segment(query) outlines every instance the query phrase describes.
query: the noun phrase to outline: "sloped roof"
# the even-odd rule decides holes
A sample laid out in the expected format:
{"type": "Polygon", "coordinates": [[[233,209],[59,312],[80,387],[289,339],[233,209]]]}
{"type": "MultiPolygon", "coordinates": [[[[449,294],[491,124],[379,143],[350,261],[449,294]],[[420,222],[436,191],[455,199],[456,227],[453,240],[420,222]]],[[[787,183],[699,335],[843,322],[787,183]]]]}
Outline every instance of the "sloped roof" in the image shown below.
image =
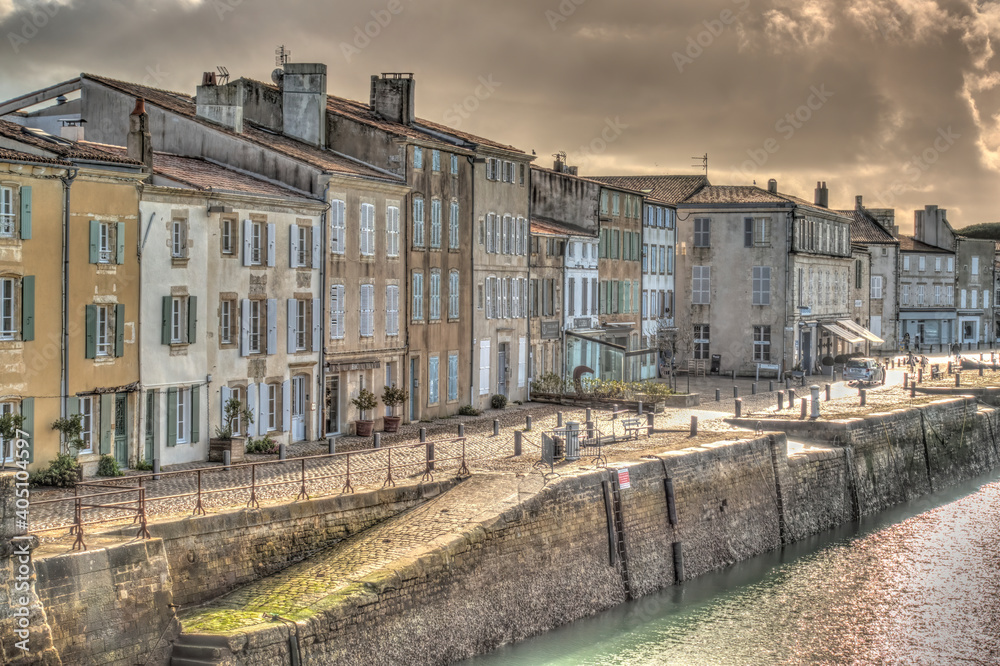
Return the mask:
{"type": "Polygon", "coordinates": [[[547,217],[537,216],[533,216],[531,219],[530,233],[538,235],[567,236],[565,235],[580,236],[597,237],[597,231],[587,231],[586,229],[572,225],[559,222],[547,217]]]}
{"type": "Polygon", "coordinates": [[[141,163],[124,155],[106,152],[95,147],[53,136],[41,131],[31,129],[10,121],[0,119],[0,135],[19,142],[29,145],[67,160],[82,160],[115,163],[132,166],[141,166],[141,163]]]}
{"type": "Polygon", "coordinates": [[[783,205],[791,202],[788,198],[772,193],[755,186],[720,186],[706,185],[682,201],[683,204],[762,204],[783,205]]]}
{"type": "MultiPolygon", "coordinates": [[[[153,171],[171,180],[185,184],[195,189],[205,191],[220,190],[281,197],[305,197],[302,193],[293,190],[204,159],[154,151],[153,160],[153,171]]],[[[89,142],[84,142],[109,152],[125,154],[127,148],[89,142]]]]}
{"type": "Polygon", "coordinates": [[[58,166],[72,166],[72,163],[59,159],[35,155],[11,149],[0,147],[0,161],[31,162],[36,163],[57,165],[58,166]]]}
{"type": "Polygon", "coordinates": [[[862,208],[856,208],[852,210],[841,210],[836,212],[851,218],[850,234],[852,243],[873,244],[899,244],[899,240],[895,237],[862,208]]]}
{"type": "Polygon", "coordinates": [[[576,175],[568,172],[561,172],[554,169],[543,167],[539,165],[533,164],[529,167],[534,171],[538,171],[579,181],[591,183],[600,186],[604,186],[604,183],[595,178],[576,175]]]}
{"type": "Polygon", "coordinates": [[[658,176],[590,176],[592,180],[644,193],[647,199],[661,203],[673,205],[682,202],[703,187],[711,185],[706,175],[660,175],[658,176]]]}
{"type": "Polygon", "coordinates": [[[923,243],[912,236],[902,236],[899,238],[900,250],[906,252],[918,252],[948,254],[955,254],[951,251],[947,250],[923,243]]]}
{"type": "Polygon", "coordinates": [[[182,93],[167,91],[90,74],[83,74],[82,76],[135,97],[142,97],[146,102],[184,116],[224,133],[247,140],[290,157],[313,165],[327,171],[387,181],[403,182],[403,178],[398,178],[332,152],[261,128],[248,121],[244,121],[244,130],[241,134],[196,116],[196,99],[182,93]]]}

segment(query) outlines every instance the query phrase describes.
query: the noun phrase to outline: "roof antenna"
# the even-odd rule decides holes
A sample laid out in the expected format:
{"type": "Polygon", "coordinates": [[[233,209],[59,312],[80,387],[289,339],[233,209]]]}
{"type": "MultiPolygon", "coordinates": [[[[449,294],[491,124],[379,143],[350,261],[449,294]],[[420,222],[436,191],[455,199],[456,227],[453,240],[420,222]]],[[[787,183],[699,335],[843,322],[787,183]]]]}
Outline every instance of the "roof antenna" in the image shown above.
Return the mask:
{"type": "Polygon", "coordinates": [[[230,74],[228,69],[224,66],[217,66],[218,78],[218,85],[224,85],[229,82],[230,74]]]}
{"type": "Polygon", "coordinates": [[[286,49],[284,45],[281,45],[275,49],[275,62],[277,67],[283,67],[286,63],[290,61],[291,55],[291,51],[286,49]]]}
{"type": "Polygon", "coordinates": [[[709,156],[706,152],[702,157],[695,156],[690,159],[699,161],[691,167],[704,169],[706,178],[708,174],[709,160],[709,156]]]}

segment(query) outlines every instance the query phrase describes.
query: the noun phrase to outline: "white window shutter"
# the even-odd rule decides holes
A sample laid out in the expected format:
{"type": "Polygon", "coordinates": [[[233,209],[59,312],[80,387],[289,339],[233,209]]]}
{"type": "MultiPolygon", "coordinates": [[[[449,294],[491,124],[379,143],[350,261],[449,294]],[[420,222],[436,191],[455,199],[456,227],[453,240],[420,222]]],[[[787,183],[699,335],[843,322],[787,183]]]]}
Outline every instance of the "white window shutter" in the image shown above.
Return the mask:
{"type": "Polygon", "coordinates": [[[311,352],[320,352],[322,349],[322,312],[321,299],[315,297],[312,301],[312,345],[311,352]]]}
{"type": "Polygon", "coordinates": [[[482,340],[480,344],[480,395],[488,395],[490,390],[490,340],[482,340]]]}
{"type": "Polygon", "coordinates": [[[258,423],[257,432],[261,435],[265,435],[268,430],[268,425],[266,421],[267,411],[269,406],[268,399],[268,385],[262,382],[256,385],[259,391],[259,397],[257,405],[257,413],[255,417],[258,423]]]}
{"type": "Polygon", "coordinates": [[[286,432],[290,431],[291,399],[291,383],[289,379],[282,382],[282,411],[281,430],[286,432]]]}
{"type": "Polygon", "coordinates": [[[267,224],[267,265],[271,267],[275,267],[275,233],[276,233],[274,224],[267,224]]]}
{"type": "Polygon", "coordinates": [[[245,357],[249,355],[249,332],[250,299],[244,299],[241,301],[240,324],[240,354],[245,357]]]}
{"type": "Polygon", "coordinates": [[[256,436],[259,425],[259,411],[257,403],[258,393],[257,395],[256,384],[248,383],[247,387],[246,406],[250,412],[254,417],[254,423],[246,425],[246,433],[247,437],[252,437],[256,436]]]}
{"type": "Polygon", "coordinates": [[[252,265],[252,232],[253,222],[249,219],[245,219],[243,222],[243,265],[248,266],[252,265]]]}
{"type": "Polygon", "coordinates": [[[289,248],[289,265],[292,269],[299,267],[297,263],[298,259],[299,248],[298,225],[291,225],[289,228],[289,235],[290,239],[289,248]]]}
{"type": "Polygon", "coordinates": [[[296,333],[297,311],[297,303],[296,299],[287,299],[287,352],[291,354],[296,351],[296,333]]]}
{"type": "Polygon", "coordinates": [[[317,226],[310,227],[310,234],[312,246],[312,263],[311,268],[316,269],[321,267],[322,255],[322,248],[320,228],[317,226]]]}
{"type": "Polygon", "coordinates": [[[527,341],[526,337],[519,337],[518,360],[518,387],[524,387],[526,384],[526,372],[527,368],[526,364],[527,356],[527,341]]]}
{"type": "Polygon", "coordinates": [[[227,404],[231,397],[232,392],[230,388],[226,386],[221,386],[220,391],[221,406],[220,413],[220,427],[226,427],[225,414],[225,409],[227,404]]]}
{"type": "Polygon", "coordinates": [[[277,299],[267,299],[267,355],[274,355],[277,351],[277,299]]]}

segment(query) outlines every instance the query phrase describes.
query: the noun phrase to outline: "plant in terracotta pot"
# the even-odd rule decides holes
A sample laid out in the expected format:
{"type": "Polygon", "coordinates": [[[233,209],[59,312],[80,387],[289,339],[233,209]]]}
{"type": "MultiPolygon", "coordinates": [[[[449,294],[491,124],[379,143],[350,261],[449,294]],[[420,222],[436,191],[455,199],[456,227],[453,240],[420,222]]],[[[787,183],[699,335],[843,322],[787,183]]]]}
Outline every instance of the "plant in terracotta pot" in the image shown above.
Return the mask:
{"type": "Polygon", "coordinates": [[[384,387],[382,398],[383,404],[391,410],[392,415],[384,417],[384,431],[390,433],[397,432],[402,419],[402,417],[396,414],[396,408],[407,400],[408,396],[408,392],[404,389],[393,384],[394,385],[384,387]]]}
{"type": "Polygon", "coordinates": [[[374,393],[366,388],[361,388],[357,397],[351,400],[352,404],[360,411],[360,417],[356,422],[356,435],[363,437],[371,436],[375,421],[366,419],[367,413],[373,411],[378,403],[378,398],[374,393]]]}
{"type": "Polygon", "coordinates": [[[236,398],[230,398],[225,405],[222,421],[224,425],[216,428],[215,435],[210,441],[209,462],[224,462],[223,452],[230,451],[230,462],[241,462],[245,455],[245,438],[234,436],[235,425],[238,421],[245,424],[244,429],[255,421],[253,411],[236,398]]]}

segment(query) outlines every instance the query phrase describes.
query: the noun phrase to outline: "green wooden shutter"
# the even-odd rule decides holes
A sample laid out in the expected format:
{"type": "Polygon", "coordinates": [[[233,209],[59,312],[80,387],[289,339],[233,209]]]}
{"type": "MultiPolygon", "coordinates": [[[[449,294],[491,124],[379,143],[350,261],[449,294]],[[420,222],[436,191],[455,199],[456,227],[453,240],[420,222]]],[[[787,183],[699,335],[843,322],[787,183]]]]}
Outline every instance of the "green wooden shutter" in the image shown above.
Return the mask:
{"type": "Polygon", "coordinates": [[[191,421],[190,428],[191,432],[190,443],[198,443],[200,434],[200,386],[193,386],[191,389],[191,421]]]}
{"type": "Polygon", "coordinates": [[[187,313],[188,317],[187,326],[187,342],[193,345],[196,341],[197,315],[197,296],[188,296],[188,308],[187,313]]]}
{"type": "Polygon", "coordinates": [[[120,221],[117,225],[116,242],[117,240],[116,263],[120,265],[126,263],[124,262],[125,252],[125,223],[120,221]]]}
{"type": "Polygon", "coordinates": [[[166,443],[168,447],[175,447],[177,443],[177,434],[176,430],[177,420],[177,388],[173,387],[167,389],[167,441],[166,443]]]}
{"type": "Polygon", "coordinates": [[[102,454],[109,454],[111,450],[111,441],[112,425],[114,421],[114,402],[115,396],[112,392],[100,395],[100,447],[99,452],[102,454]]]}
{"type": "Polygon", "coordinates": [[[31,239],[32,233],[32,187],[23,185],[20,189],[20,235],[21,239],[31,239]]]}
{"type": "Polygon", "coordinates": [[[24,276],[22,279],[21,302],[21,334],[22,340],[27,341],[34,340],[34,336],[35,328],[34,324],[35,314],[35,276],[24,276]]]}
{"type": "Polygon", "coordinates": [[[90,240],[89,263],[94,264],[99,263],[100,235],[100,222],[96,220],[90,220],[90,240]]]}
{"type": "Polygon", "coordinates": [[[168,346],[171,342],[171,325],[172,303],[172,296],[164,296],[162,300],[161,342],[163,344],[168,346]]]}
{"type": "Polygon", "coordinates": [[[122,303],[115,306],[115,342],[114,353],[115,357],[122,357],[124,354],[124,315],[125,307],[122,303]]]}
{"type": "Polygon", "coordinates": [[[25,398],[21,400],[20,412],[24,419],[21,428],[27,435],[29,457],[28,458],[29,463],[34,461],[35,438],[34,437],[34,398],[25,398]]]}
{"type": "Polygon", "coordinates": [[[86,337],[85,356],[88,360],[96,358],[97,317],[97,306],[92,304],[86,305],[85,328],[86,337]]]}

